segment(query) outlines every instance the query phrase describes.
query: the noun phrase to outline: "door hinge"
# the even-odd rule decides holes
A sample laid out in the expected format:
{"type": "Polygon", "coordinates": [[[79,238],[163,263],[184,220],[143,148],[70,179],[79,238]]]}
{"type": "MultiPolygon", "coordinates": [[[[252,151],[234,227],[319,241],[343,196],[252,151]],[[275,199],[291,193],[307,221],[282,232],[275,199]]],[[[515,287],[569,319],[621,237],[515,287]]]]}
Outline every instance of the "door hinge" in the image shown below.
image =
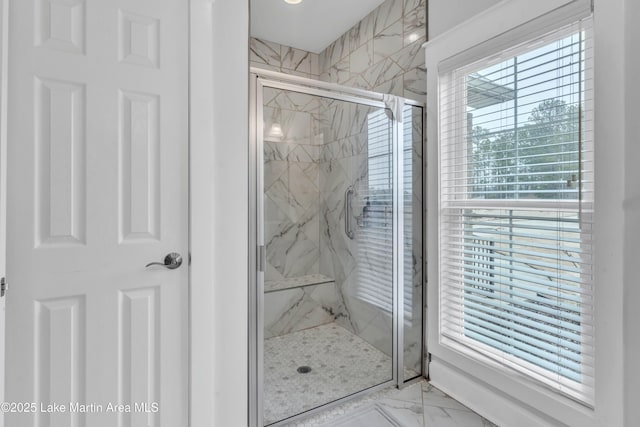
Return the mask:
{"type": "Polygon", "coordinates": [[[264,245],[261,245],[257,247],[257,263],[258,271],[260,272],[264,272],[265,268],[265,249],[264,245]]]}
{"type": "Polygon", "coordinates": [[[4,297],[7,290],[8,290],[8,286],[4,277],[0,278],[0,297],[4,297]]]}

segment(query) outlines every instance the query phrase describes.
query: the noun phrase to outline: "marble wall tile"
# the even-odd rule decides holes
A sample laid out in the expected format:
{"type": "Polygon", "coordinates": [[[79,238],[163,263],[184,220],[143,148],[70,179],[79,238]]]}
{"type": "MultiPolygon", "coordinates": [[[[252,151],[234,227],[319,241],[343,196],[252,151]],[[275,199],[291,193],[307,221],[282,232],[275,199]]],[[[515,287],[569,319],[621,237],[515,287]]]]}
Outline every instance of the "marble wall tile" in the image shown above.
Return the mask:
{"type": "Polygon", "coordinates": [[[265,338],[283,335],[333,322],[340,311],[339,306],[339,300],[334,282],[301,287],[266,293],[264,299],[264,314],[265,338]]]}
{"type": "Polygon", "coordinates": [[[426,38],[427,21],[426,19],[427,9],[426,0],[404,0],[404,8],[403,23],[404,31],[403,35],[405,46],[412,43],[421,38],[426,38]]]}
{"type": "Polygon", "coordinates": [[[310,78],[318,79],[323,66],[320,60],[320,55],[269,41],[252,37],[250,40],[250,66],[273,71],[310,78]]]}
{"type": "Polygon", "coordinates": [[[304,145],[298,144],[288,153],[287,160],[290,162],[303,163],[312,163],[314,160],[307,150],[306,150],[304,145]]]}
{"type": "Polygon", "coordinates": [[[303,77],[309,79],[317,79],[317,77],[309,73],[294,70],[290,70],[283,68],[281,68],[281,72],[285,74],[289,74],[295,76],[303,77]]]}
{"type": "Polygon", "coordinates": [[[421,38],[399,50],[390,56],[391,59],[402,68],[405,72],[413,70],[417,68],[425,69],[425,52],[421,45],[425,42],[425,38],[421,38]]]}
{"type": "MultiPolygon", "coordinates": [[[[286,161],[278,160],[265,160],[264,165],[264,185],[265,191],[269,189],[274,182],[279,179],[283,174],[287,172],[288,167],[288,163],[286,161]]],[[[276,144],[267,142],[265,144],[265,151],[267,151],[267,146],[272,146],[276,144]]]]}
{"type": "Polygon", "coordinates": [[[250,38],[250,61],[258,63],[280,68],[281,66],[281,61],[280,46],[279,44],[256,38],[250,38]]]}
{"type": "Polygon", "coordinates": [[[319,76],[320,72],[319,55],[320,54],[309,52],[310,58],[310,74],[314,76],[319,76]]]}
{"type": "Polygon", "coordinates": [[[284,109],[298,112],[311,113],[317,111],[318,107],[318,102],[316,98],[310,95],[294,92],[270,88],[264,88],[263,99],[263,103],[265,106],[284,109]]]}
{"type": "Polygon", "coordinates": [[[283,275],[272,266],[269,263],[265,263],[265,277],[269,277],[269,280],[274,280],[285,279],[283,275]]]}
{"type": "Polygon", "coordinates": [[[331,141],[335,141],[343,139],[349,136],[351,125],[351,114],[353,110],[353,106],[349,103],[341,102],[331,109],[330,124],[330,133],[331,141]]]}
{"type": "Polygon", "coordinates": [[[329,58],[329,62],[331,66],[335,64],[344,58],[349,55],[349,41],[348,32],[341,36],[336,40],[329,46],[330,51],[329,58]]]}
{"type": "Polygon", "coordinates": [[[405,375],[405,380],[410,379],[422,373],[422,345],[421,347],[422,339],[422,324],[418,327],[413,326],[409,328],[405,327],[404,332],[404,346],[403,348],[405,369],[410,371],[406,377],[405,375]]]}
{"type": "Polygon", "coordinates": [[[279,105],[274,105],[273,103],[276,98],[283,92],[275,88],[265,87],[263,91],[263,106],[273,107],[277,107],[279,105]]]}
{"type": "Polygon", "coordinates": [[[422,100],[426,97],[426,71],[419,69],[415,69],[404,74],[404,97],[409,99],[422,100]]]}
{"type": "Polygon", "coordinates": [[[396,78],[401,75],[402,75],[403,71],[392,59],[388,58],[377,63],[369,69],[363,74],[364,78],[370,83],[371,87],[377,87],[386,82],[396,78]]]}
{"type": "Polygon", "coordinates": [[[404,83],[403,76],[401,75],[397,77],[387,81],[373,88],[374,91],[382,93],[386,93],[398,96],[404,96],[404,83]]]}
{"type": "Polygon", "coordinates": [[[269,194],[265,194],[264,201],[265,219],[264,228],[265,228],[264,232],[266,241],[269,241],[279,235],[288,227],[292,227],[293,223],[285,212],[281,210],[278,205],[269,194]]]}
{"type": "Polygon", "coordinates": [[[332,65],[329,70],[328,77],[329,81],[335,82],[340,84],[346,82],[350,77],[350,67],[349,56],[332,65]]]}
{"type": "MultiPolygon", "coordinates": [[[[333,277],[340,286],[343,280],[354,270],[357,264],[354,254],[350,246],[352,246],[348,239],[344,234],[343,222],[333,219],[327,220],[327,215],[322,215],[320,231],[321,235],[321,245],[320,250],[329,252],[332,258],[333,270],[333,277]]],[[[323,275],[327,273],[320,271],[323,275]]]]}
{"type": "Polygon", "coordinates": [[[331,46],[329,46],[326,48],[318,54],[318,68],[319,66],[318,72],[320,76],[322,73],[327,71],[330,67],[331,66],[330,61],[330,54],[329,47],[331,46]]]}
{"type": "Polygon", "coordinates": [[[371,39],[355,49],[350,55],[349,68],[350,73],[359,74],[363,72],[374,64],[374,43],[371,39]]]}
{"type": "Polygon", "coordinates": [[[372,12],[365,17],[355,25],[349,30],[349,48],[350,52],[354,51],[366,42],[372,40],[374,35],[373,30],[375,13],[372,12]]]}
{"type": "Polygon", "coordinates": [[[278,66],[271,65],[265,64],[260,62],[250,61],[250,67],[253,67],[266,70],[280,72],[281,68],[278,66]]]}
{"type": "Polygon", "coordinates": [[[337,323],[346,328],[352,331],[357,335],[387,355],[392,355],[393,337],[391,323],[391,314],[386,312],[354,295],[345,295],[345,301],[350,317],[347,319],[338,319],[337,323]]]}
{"type": "Polygon", "coordinates": [[[379,6],[374,12],[374,36],[381,32],[390,25],[402,18],[403,10],[403,0],[387,0],[379,6]]]}
{"type": "Polygon", "coordinates": [[[312,115],[305,110],[319,111],[320,104],[314,97],[277,90],[269,89],[264,92],[268,106],[264,106],[265,136],[264,152],[265,160],[264,170],[265,178],[265,236],[267,251],[267,264],[266,279],[271,279],[296,277],[319,271],[319,157],[322,149],[310,135],[312,115]],[[268,138],[269,126],[274,123],[280,123],[283,134],[282,138],[268,138]]]}
{"type": "Polygon", "coordinates": [[[420,85],[414,80],[420,77],[420,73],[416,72],[416,68],[424,70],[424,50],[420,47],[426,40],[426,0],[387,0],[345,33],[348,37],[348,46],[343,42],[345,34],[319,54],[319,75],[321,80],[402,96],[407,95],[412,99],[425,100],[418,89],[420,85]],[[335,69],[334,64],[341,61],[340,66],[335,69]],[[346,57],[350,58],[348,64],[343,61],[346,57]]]}
{"type": "Polygon", "coordinates": [[[295,111],[282,109],[280,112],[280,123],[283,135],[283,140],[289,142],[298,142],[305,143],[304,141],[310,141],[311,133],[311,115],[304,111],[295,111]]]}
{"type": "Polygon", "coordinates": [[[319,80],[325,82],[333,82],[333,80],[331,78],[330,68],[327,69],[327,71],[322,71],[319,76],[319,80]]]}
{"type": "Polygon", "coordinates": [[[314,182],[308,178],[300,164],[294,162],[290,162],[289,173],[289,196],[290,204],[292,205],[301,207],[304,211],[308,210],[312,205],[318,201],[318,189],[314,182]]]}
{"type": "Polygon", "coordinates": [[[265,137],[264,150],[264,156],[265,162],[272,161],[287,161],[292,145],[288,143],[277,140],[272,141],[265,137]]]}
{"type": "Polygon", "coordinates": [[[387,58],[399,51],[404,47],[403,40],[403,23],[402,19],[400,19],[374,36],[373,40],[374,58],[374,62],[378,62],[387,58]]]}
{"type": "MultiPolygon", "coordinates": [[[[358,135],[366,135],[368,131],[368,125],[369,115],[374,112],[378,110],[378,108],[371,107],[363,105],[354,105],[351,111],[351,126],[347,137],[358,135]]],[[[350,155],[356,155],[359,147],[355,147],[355,152],[350,155]]]]}
{"type": "Polygon", "coordinates": [[[285,278],[289,278],[306,275],[312,273],[318,273],[313,268],[317,263],[319,252],[319,248],[316,242],[308,238],[294,223],[290,226],[283,229],[281,234],[277,234],[272,238],[266,242],[267,262],[272,266],[285,278]]]}
{"type": "Polygon", "coordinates": [[[369,89],[369,83],[361,76],[363,75],[352,75],[349,80],[348,80],[343,84],[349,87],[352,87],[362,89],[369,89]]]}
{"type": "Polygon", "coordinates": [[[281,46],[281,68],[309,74],[311,73],[311,54],[312,53],[291,47],[281,46]]]}

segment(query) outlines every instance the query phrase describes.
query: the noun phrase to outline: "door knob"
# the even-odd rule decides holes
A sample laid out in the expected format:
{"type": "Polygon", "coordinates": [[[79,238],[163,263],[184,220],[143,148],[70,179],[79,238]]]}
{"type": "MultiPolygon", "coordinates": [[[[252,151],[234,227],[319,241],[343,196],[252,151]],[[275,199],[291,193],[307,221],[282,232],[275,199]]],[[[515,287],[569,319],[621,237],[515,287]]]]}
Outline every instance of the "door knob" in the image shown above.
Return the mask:
{"type": "Polygon", "coordinates": [[[146,265],[145,267],[148,267],[156,265],[163,266],[169,269],[176,269],[180,267],[182,263],[182,256],[178,253],[173,252],[166,255],[163,263],[157,262],[153,262],[146,265]]]}

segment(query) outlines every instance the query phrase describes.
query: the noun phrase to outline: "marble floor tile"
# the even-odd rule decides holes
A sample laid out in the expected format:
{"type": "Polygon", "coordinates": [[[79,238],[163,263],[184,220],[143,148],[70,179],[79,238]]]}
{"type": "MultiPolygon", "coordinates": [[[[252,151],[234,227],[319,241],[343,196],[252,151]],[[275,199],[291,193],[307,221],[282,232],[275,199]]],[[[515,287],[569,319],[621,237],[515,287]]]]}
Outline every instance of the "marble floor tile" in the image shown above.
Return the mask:
{"type": "Polygon", "coordinates": [[[377,404],[388,414],[403,427],[423,427],[424,423],[423,412],[423,405],[419,403],[388,398],[377,401],[377,404]]]}
{"type": "Polygon", "coordinates": [[[393,388],[388,388],[357,399],[352,400],[309,417],[300,419],[285,426],[287,427],[389,427],[393,426],[400,427],[498,427],[429,384],[424,380],[400,390],[393,388]]]}
{"type": "MultiPolygon", "coordinates": [[[[392,393],[389,394],[388,399],[396,400],[423,405],[423,399],[422,382],[407,387],[401,390],[394,389],[392,393]]],[[[425,381],[424,384],[428,384],[425,381]]]]}
{"type": "Polygon", "coordinates": [[[402,424],[393,419],[380,405],[374,404],[352,412],[350,412],[339,418],[331,421],[323,426],[321,427],[402,427],[402,424]]]}
{"type": "Polygon", "coordinates": [[[434,387],[425,381],[422,386],[423,394],[423,404],[426,406],[431,406],[445,408],[449,409],[464,410],[469,410],[469,409],[454,399],[434,387]]]}
{"type": "Polygon", "coordinates": [[[424,427],[485,427],[486,425],[482,417],[469,410],[461,410],[445,408],[434,406],[424,406],[424,427]]]}

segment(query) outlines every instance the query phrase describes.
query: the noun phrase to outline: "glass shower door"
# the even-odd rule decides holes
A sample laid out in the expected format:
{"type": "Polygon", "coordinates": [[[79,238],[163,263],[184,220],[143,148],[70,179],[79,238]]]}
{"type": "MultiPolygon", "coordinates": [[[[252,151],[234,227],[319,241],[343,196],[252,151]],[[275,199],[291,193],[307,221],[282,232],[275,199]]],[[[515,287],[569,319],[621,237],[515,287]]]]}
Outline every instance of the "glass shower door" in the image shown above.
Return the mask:
{"type": "Polygon", "coordinates": [[[264,213],[262,226],[265,251],[263,298],[263,408],[265,425],[276,423],[343,398],[392,381],[394,377],[394,235],[393,152],[395,127],[390,113],[382,103],[316,90],[308,90],[274,82],[266,82],[257,88],[262,94],[257,116],[262,123],[262,164],[263,188],[259,190],[264,213]]]}

